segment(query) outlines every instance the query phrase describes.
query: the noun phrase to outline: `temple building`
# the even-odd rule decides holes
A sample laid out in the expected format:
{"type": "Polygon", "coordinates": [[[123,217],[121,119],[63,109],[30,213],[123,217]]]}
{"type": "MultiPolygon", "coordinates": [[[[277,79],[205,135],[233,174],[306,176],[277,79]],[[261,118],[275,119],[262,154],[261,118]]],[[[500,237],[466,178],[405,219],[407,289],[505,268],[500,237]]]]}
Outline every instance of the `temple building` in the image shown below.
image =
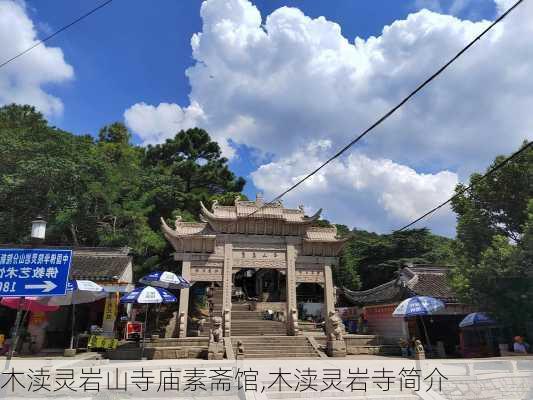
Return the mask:
{"type": "Polygon", "coordinates": [[[189,297],[195,286],[208,284],[221,290],[219,309],[222,318],[224,337],[232,336],[232,311],[237,315],[244,315],[235,303],[235,295],[241,293],[253,301],[256,312],[266,308],[274,310],[282,315],[284,334],[293,335],[297,334],[294,321],[298,315],[298,304],[316,296],[322,298],[321,313],[324,317],[334,310],[334,289],[331,270],[338,264],[338,255],[346,240],[338,238],[336,227],[317,227],[321,211],[307,217],[302,206],[296,209],[285,208],[281,202],[265,203],[259,195],[254,202],[236,199],[234,206],[225,206],[214,203],[210,210],[201,204],[201,222],[185,222],[178,218],[173,229],[162,220],[163,233],[175,250],[174,259],[182,263],[182,275],[193,283],[190,289],[181,289],[176,334],[180,337],[186,337],[189,308],[189,297]]]}

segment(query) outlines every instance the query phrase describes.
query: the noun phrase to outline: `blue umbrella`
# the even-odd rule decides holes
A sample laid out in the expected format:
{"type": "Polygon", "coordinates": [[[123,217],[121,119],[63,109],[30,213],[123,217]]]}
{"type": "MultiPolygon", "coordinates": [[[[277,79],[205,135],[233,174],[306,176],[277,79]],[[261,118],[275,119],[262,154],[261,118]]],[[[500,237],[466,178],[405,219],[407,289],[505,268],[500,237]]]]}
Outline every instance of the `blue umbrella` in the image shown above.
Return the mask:
{"type": "Polygon", "coordinates": [[[155,286],[170,289],[181,289],[190,287],[190,282],[186,279],[174,273],[166,271],[157,271],[149,274],[143,277],[138,281],[141,283],[147,285],[155,286]]]}
{"type": "Polygon", "coordinates": [[[426,296],[414,296],[403,301],[397,306],[392,315],[396,317],[420,317],[424,330],[427,346],[431,345],[426,327],[422,316],[431,314],[446,307],[445,306],[444,302],[435,298],[426,296]]]}
{"type": "Polygon", "coordinates": [[[177,302],[177,300],[175,296],[163,288],[148,286],[141,287],[137,287],[132,291],[123,296],[120,300],[121,303],[131,303],[144,304],[146,305],[145,312],[145,320],[143,326],[143,336],[141,348],[141,358],[142,358],[144,350],[148,312],[148,308],[149,304],[156,304],[177,302]]]}
{"type": "MultiPolygon", "coordinates": [[[[185,288],[189,288],[191,285],[189,281],[181,276],[175,274],[175,273],[167,271],[155,271],[141,278],[139,281],[141,284],[165,288],[168,289],[173,289],[180,290],[185,288]]],[[[159,325],[159,305],[158,307],[156,321],[156,327],[160,326],[159,325]]]]}
{"type": "Polygon", "coordinates": [[[459,327],[462,328],[474,326],[478,326],[495,325],[498,323],[485,313],[481,312],[469,313],[459,324],[459,327]]]}
{"type": "Polygon", "coordinates": [[[123,296],[120,300],[121,303],[155,304],[168,303],[176,302],[177,300],[173,294],[162,288],[149,286],[136,287],[133,291],[132,291],[123,296]]]}
{"type": "Polygon", "coordinates": [[[432,314],[437,311],[445,308],[445,304],[442,301],[432,297],[424,296],[415,296],[405,300],[398,305],[394,311],[392,315],[395,316],[407,317],[428,315],[432,314]]]}

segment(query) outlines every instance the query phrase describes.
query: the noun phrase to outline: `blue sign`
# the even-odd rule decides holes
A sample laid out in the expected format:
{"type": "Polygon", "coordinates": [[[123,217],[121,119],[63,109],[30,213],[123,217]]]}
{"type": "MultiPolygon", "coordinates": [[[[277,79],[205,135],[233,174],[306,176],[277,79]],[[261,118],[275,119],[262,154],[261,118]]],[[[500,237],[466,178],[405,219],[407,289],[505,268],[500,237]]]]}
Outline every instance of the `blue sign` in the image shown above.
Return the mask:
{"type": "Polygon", "coordinates": [[[66,289],[72,258],[72,250],[46,249],[0,249],[0,297],[9,297],[30,296],[32,297],[66,295],[66,289]]]}

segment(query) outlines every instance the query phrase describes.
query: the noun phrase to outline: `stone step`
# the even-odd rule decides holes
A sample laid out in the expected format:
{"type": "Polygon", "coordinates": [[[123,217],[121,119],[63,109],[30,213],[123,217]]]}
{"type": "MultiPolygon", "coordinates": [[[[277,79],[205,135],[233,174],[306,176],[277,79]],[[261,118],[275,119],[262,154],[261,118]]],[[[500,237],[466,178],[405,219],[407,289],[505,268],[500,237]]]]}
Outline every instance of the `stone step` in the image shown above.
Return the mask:
{"type": "Polygon", "coordinates": [[[362,355],[401,355],[401,350],[399,346],[387,345],[380,345],[378,346],[348,346],[347,349],[349,354],[357,355],[361,354],[362,355]]]}
{"type": "Polygon", "coordinates": [[[240,311],[232,310],[231,314],[232,320],[241,320],[256,319],[263,320],[264,314],[263,312],[257,311],[240,311]]]}
{"type": "Polygon", "coordinates": [[[232,330],[232,335],[235,336],[269,336],[278,334],[282,334],[285,332],[283,331],[271,331],[257,332],[242,330],[232,330]]]}
{"type": "Polygon", "coordinates": [[[269,352],[248,354],[245,349],[244,359],[283,359],[287,358],[296,359],[300,359],[319,358],[319,354],[309,352],[295,353],[288,353],[281,355],[277,352],[269,352]]]}
{"type": "Polygon", "coordinates": [[[285,355],[286,354],[291,354],[296,353],[303,354],[314,353],[314,350],[312,346],[293,346],[273,347],[269,346],[268,349],[264,348],[259,348],[247,346],[244,346],[244,351],[246,355],[257,354],[269,353],[273,353],[277,355],[281,354],[285,355]]]}
{"type": "Polygon", "coordinates": [[[246,303],[232,303],[232,311],[252,311],[250,307],[251,307],[250,304],[246,303]]]}
{"type": "Polygon", "coordinates": [[[288,344],[288,345],[304,343],[310,343],[306,337],[290,336],[281,336],[273,335],[265,336],[258,338],[255,336],[243,336],[233,335],[232,339],[241,341],[244,343],[253,343],[276,344],[288,344]]]}
{"type": "Polygon", "coordinates": [[[281,322],[282,321],[260,320],[236,320],[232,319],[232,327],[235,326],[251,326],[255,327],[276,326],[285,326],[285,323],[281,322]]]}

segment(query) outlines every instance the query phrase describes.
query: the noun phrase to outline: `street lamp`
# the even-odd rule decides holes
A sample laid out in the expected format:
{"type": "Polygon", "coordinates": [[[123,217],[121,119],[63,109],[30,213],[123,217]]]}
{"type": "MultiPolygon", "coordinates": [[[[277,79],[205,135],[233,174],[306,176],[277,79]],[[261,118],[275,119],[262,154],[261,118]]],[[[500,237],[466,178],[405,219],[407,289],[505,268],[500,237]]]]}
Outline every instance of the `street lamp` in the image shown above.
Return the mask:
{"type": "Polygon", "coordinates": [[[31,234],[31,238],[38,241],[44,241],[46,232],[46,226],[47,222],[43,219],[43,217],[39,215],[32,223],[31,234]]]}

